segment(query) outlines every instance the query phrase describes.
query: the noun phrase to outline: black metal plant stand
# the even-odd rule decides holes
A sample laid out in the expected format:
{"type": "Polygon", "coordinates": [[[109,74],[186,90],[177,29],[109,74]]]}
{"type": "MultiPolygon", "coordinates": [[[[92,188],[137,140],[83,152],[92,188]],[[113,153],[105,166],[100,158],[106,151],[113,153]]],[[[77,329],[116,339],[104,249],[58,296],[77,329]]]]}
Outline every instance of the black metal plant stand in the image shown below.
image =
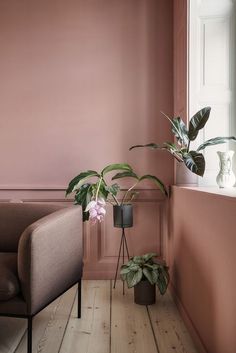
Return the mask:
{"type": "MultiPolygon", "coordinates": [[[[128,259],[130,258],[127,241],[125,233],[125,228],[128,228],[133,226],[133,218],[132,205],[123,205],[117,206],[117,205],[113,207],[114,226],[122,229],[121,239],[119,249],[119,251],[117,263],[115,276],[113,288],[115,289],[117,278],[120,260],[121,256],[122,256],[122,264],[124,264],[125,252],[126,251],[128,259]]],[[[123,296],[125,292],[124,289],[124,280],[123,282],[123,296]]]]}

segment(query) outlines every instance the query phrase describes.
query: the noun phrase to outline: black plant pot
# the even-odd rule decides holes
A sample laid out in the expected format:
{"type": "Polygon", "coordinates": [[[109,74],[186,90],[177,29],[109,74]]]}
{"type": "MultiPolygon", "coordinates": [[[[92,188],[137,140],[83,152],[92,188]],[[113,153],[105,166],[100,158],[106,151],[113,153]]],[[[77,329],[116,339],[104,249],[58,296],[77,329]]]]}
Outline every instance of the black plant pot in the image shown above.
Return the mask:
{"type": "Polygon", "coordinates": [[[134,300],[136,304],[143,305],[151,305],[155,303],[156,299],[156,290],[155,285],[149,284],[151,283],[147,280],[143,280],[138,283],[138,284],[134,286],[134,300]]]}
{"type": "Polygon", "coordinates": [[[130,204],[127,204],[123,205],[114,205],[113,208],[113,215],[114,227],[123,228],[128,228],[133,226],[133,206],[130,204]]]}

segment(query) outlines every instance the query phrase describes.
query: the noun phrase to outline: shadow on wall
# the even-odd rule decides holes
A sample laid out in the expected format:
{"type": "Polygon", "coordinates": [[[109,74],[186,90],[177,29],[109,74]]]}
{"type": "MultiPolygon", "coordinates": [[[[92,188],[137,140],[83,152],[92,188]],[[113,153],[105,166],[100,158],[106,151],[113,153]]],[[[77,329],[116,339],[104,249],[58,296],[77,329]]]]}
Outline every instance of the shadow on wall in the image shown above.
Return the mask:
{"type": "Polygon", "coordinates": [[[175,255],[172,270],[172,283],[177,299],[181,298],[181,304],[190,323],[197,334],[197,340],[199,340],[201,345],[199,353],[202,352],[214,353],[218,352],[217,345],[216,307],[216,298],[214,292],[213,284],[206,268],[204,268],[200,258],[196,257],[194,249],[188,240],[188,235],[182,226],[179,230],[179,239],[175,249],[175,255]],[[211,327],[209,327],[209,322],[211,323],[211,327]]]}

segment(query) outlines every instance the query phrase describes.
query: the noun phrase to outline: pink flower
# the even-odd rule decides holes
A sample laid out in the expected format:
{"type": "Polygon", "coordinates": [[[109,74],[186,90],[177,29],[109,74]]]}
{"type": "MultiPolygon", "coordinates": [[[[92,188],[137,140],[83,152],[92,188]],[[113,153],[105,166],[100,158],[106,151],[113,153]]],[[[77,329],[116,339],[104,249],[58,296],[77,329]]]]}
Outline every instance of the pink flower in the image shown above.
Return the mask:
{"type": "Polygon", "coordinates": [[[106,211],[104,207],[106,203],[104,199],[100,198],[96,201],[94,200],[90,201],[86,208],[86,213],[88,210],[89,214],[89,219],[91,219],[94,223],[97,221],[101,222],[103,220],[106,213],[106,211]]]}

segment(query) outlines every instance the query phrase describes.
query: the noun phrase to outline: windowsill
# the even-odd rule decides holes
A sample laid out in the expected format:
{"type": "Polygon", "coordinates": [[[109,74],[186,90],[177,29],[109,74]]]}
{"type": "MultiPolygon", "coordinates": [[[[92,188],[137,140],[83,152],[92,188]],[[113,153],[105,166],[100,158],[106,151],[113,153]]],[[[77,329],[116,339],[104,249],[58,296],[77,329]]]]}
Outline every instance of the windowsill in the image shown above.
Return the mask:
{"type": "Polygon", "coordinates": [[[177,185],[174,187],[182,188],[188,190],[196,191],[198,192],[202,192],[210,194],[217,195],[223,197],[232,198],[236,198],[236,187],[224,188],[220,188],[216,186],[197,186],[177,185]]]}

